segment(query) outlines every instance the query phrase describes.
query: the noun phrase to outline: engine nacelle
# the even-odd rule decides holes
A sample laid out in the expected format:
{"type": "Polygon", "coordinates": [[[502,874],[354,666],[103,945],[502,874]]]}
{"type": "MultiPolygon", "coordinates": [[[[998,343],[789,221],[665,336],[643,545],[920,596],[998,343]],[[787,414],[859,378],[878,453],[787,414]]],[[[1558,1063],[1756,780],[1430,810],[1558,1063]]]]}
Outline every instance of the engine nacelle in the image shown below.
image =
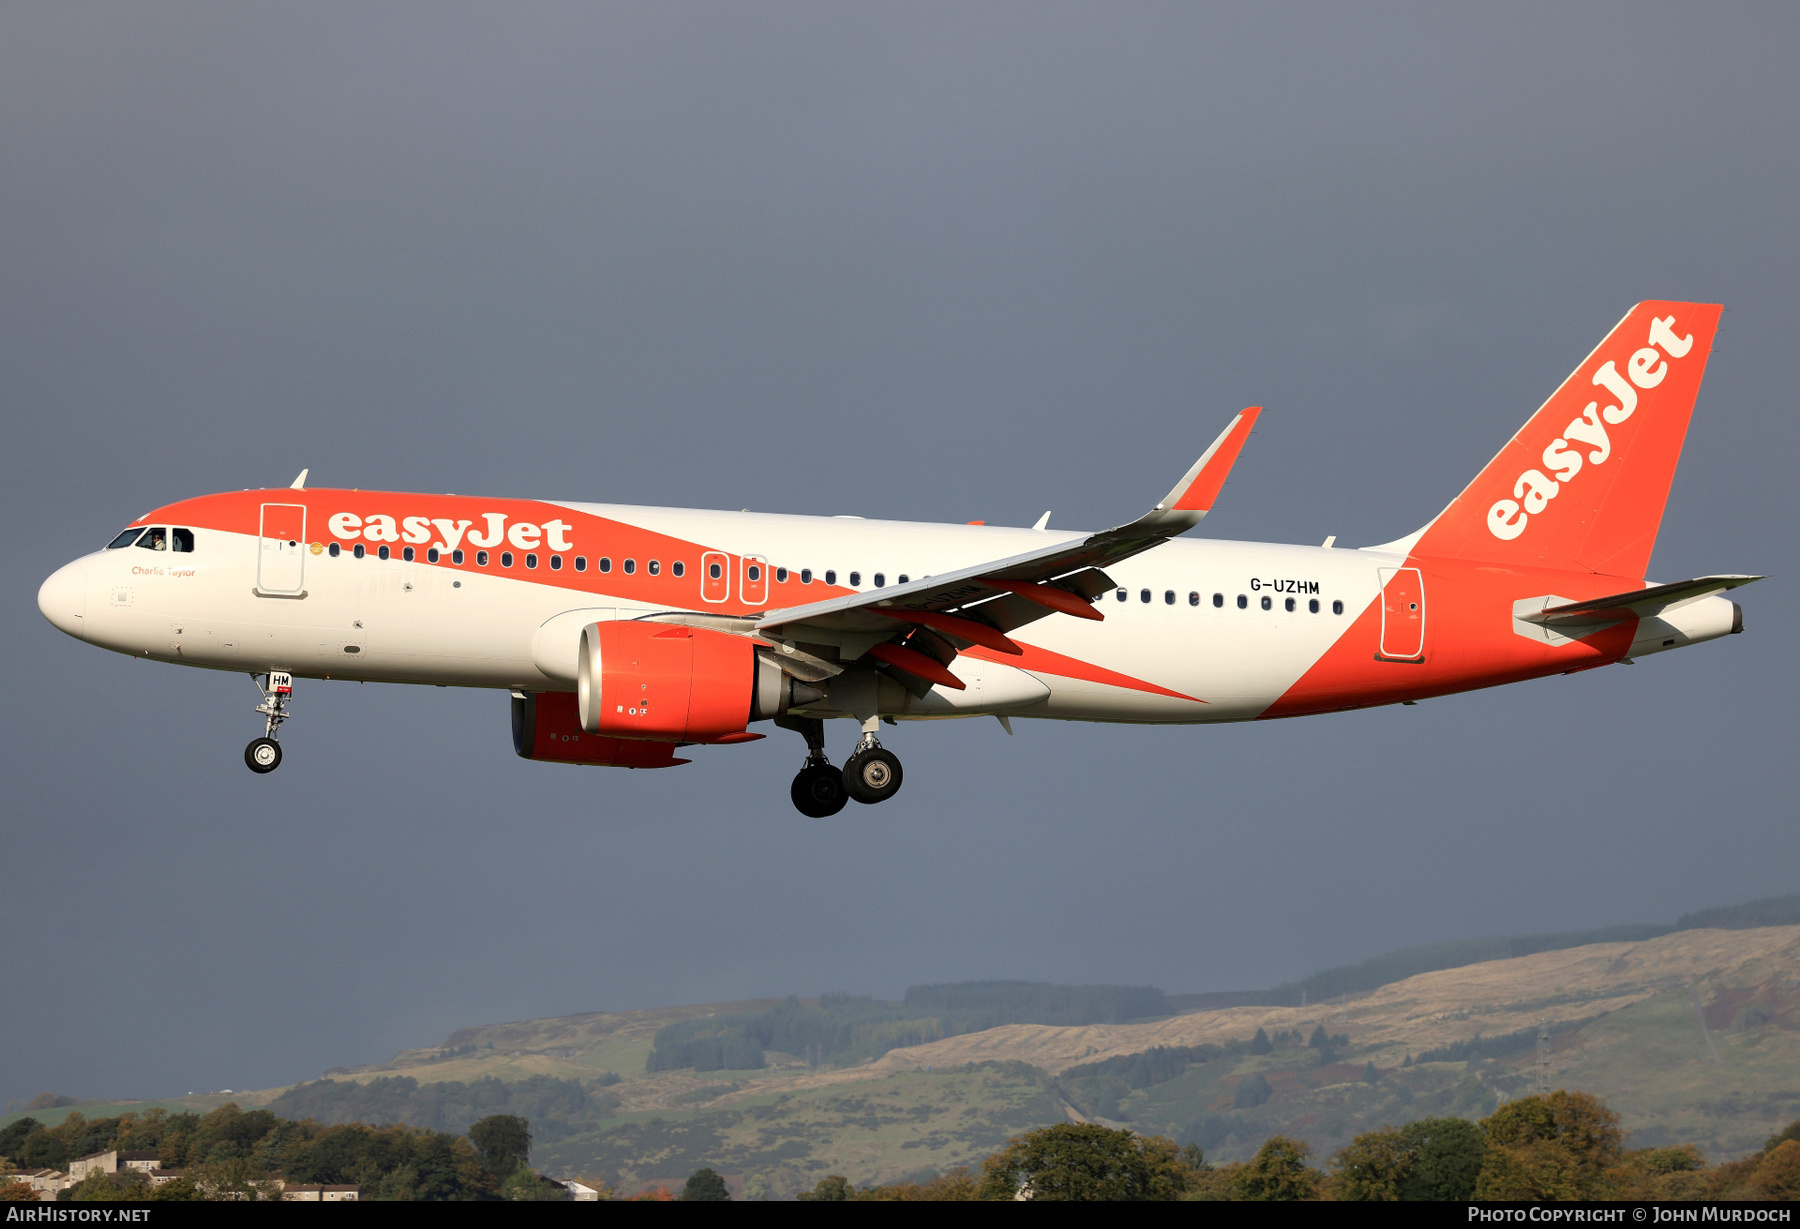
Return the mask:
{"type": "Polygon", "coordinates": [[[633,768],[663,768],[691,762],[675,756],[674,743],[631,740],[594,735],[583,730],[579,720],[577,697],[571,693],[516,693],[512,700],[512,733],[516,753],[526,759],[587,765],[633,768]]]}
{"type": "Polygon", "coordinates": [[[652,621],[604,621],[583,628],[576,671],[579,724],[587,733],[626,739],[690,743],[736,741],[759,736],[744,733],[750,721],[778,716],[818,691],[798,682],[758,655],[751,639],[708,629],[652,621]]]}

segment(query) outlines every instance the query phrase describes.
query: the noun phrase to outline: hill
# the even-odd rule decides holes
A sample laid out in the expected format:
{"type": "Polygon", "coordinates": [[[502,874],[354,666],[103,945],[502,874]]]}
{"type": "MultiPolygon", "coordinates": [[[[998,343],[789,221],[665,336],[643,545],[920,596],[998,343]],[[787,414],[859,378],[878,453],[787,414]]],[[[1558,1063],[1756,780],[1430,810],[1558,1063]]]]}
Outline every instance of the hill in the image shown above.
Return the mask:
{"type": "MultiPolygon", "coordinates": [[[[1605,1096],[1642,1146],[1695,1142],[1714,1160],[1742,1156],[1800,1109],[1800,898],[1784,898],[1684,917],[1674,926],[1476,941],[1407,950],[1293,984],[1314,988],[1455,958],[1459,964],[1410,972],[1363,991],[1176,996],[1130,987],[1048,987],[1015,982],[917,988],[901,1003],[843,997],[735,1002],[563,1017],[460,1029],[443,1042],[292,1088],[235,1095],[237,1101],[323,1121],[407,1121],[455,1132],[484,1112],[523,1112],[538,1128],[537,1162],[551,1171],[629,1185],[677,1182],[703,1164],[781,1196],[837,1171],[859,1184],[931,1173],[984,1156],[1019,1131],[1063,1120],[1094,1120],[1200,1143],[1215,1160],[1241,1159],[1276,1131],[1306,1139],[1322,1157],[1362,1130],[1443,1113],[1475,1117],[1543,1082],[1605,1096]],[[698,1069],[694,1040],[737,1038],[698,1069]]],[[[214,1094],[155,1103],[209,1109],[227,1098],[214,1094]]],[[[81,1105],[89,1116],[152,1104],[81,1105]]],[[[47,1122],[71,1110],[36,1111],[47,1122]]]]}

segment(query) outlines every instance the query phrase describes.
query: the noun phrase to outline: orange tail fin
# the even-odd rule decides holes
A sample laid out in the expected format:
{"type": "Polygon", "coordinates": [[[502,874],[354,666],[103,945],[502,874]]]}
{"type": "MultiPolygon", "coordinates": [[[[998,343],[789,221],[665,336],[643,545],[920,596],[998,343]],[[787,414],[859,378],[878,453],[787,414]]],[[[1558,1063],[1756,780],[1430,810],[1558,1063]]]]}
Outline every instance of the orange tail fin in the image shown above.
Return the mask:
{"type": "Polygon", "coordinates": [[[1412,554],[1587,571],[1634,579],[1644,577],[1722,308],[1714,304],[1646,302],[1637,304],[1457,498],[1416,537],[1412,554]]]}

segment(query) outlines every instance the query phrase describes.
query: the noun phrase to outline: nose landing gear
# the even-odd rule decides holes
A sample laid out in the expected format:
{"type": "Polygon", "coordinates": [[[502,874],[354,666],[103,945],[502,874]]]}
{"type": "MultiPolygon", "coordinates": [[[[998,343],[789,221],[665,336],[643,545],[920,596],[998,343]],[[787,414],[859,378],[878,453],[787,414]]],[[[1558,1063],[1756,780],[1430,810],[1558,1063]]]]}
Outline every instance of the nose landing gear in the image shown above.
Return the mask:
{"type": "Polygon", "coordinates": [[[293,687],[292,676],[288,672],[272,671],[267,675],[266,687],[255,674],[251,676],[265,700],[254,710],[266,717],[265,735],[253,740],[247,745],[244,755],[246,764],[254,773],[265,774],[274,771],[281,763],[282,753],[277,739],[280,725],[292,715],[287,710],[293,687]]]}

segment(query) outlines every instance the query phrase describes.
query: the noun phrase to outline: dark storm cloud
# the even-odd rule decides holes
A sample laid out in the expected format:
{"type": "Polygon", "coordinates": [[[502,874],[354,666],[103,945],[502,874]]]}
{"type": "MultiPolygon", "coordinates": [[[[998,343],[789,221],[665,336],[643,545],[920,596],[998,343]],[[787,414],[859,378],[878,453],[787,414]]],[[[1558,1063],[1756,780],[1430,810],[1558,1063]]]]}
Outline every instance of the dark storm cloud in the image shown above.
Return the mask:
{"type": "Polygon", "coordinates": [[[1640,920],[1793,888],[1790,511],[1796,92],[1792,9],[1562,6],[1448,13],[1420,7],[968,6],[12,6],[0,15],[0,339],[6,521],[20,546],[7,616],[7,947],[34,971],[0,1009],[0,1099],[41,1090],[142,1094],[290,1081],[486,1019],[979,976],[1155,982],[1173,990],[1265,983],[1404,942],[1640,920]],[[1751,634],[1647,663],[1404,709],[1232,729],[1138,730],[1028,723],[906,727],[907,793],[881,810],[803,825],[783,797],[799,744],[712,750],[679,774],[575,772],[513,759],[498,697],[430,689],[304,685],[281,774],[254,780],[237,763],[253,696],[243,679],[132,663],[61,637],[34,610],[37,581],[148,507],[197,492],[287,481],[304,465],[319,483],[915,518],[1097,526],[1135,515],[1243,404],[1269,405],[1208,535],[1354,544],[1393,539],[1437,511],[1633,302],[1651,296],[1724,301],[1725,315],[1653,572],[1771,571],[1744,599],[1751,634]]]}

